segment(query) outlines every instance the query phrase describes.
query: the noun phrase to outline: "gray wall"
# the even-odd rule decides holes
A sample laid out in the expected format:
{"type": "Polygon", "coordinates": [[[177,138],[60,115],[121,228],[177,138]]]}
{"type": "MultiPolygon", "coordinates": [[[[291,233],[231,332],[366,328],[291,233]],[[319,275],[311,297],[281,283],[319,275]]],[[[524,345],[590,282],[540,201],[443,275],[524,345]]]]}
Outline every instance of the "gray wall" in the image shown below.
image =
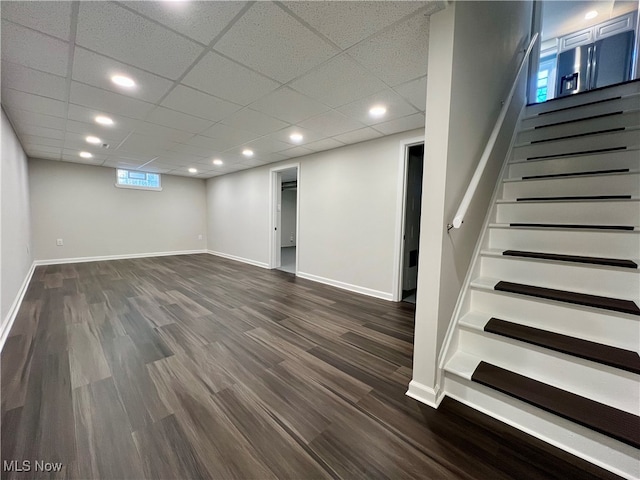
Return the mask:
{"type": "Polygon", "coordinates": [[[427,97],[425,159],[420,256],[417,300],[413,381],[434,389],[437,358],[471,259],[497,178],[508,148],[518,114],[524,102],[524,77],[488,165],[462,227],[447,234],[446,224],[451,222],[473,174],[511,85],[528,40],[531,22],[531,2],[451,2],[447,8],[431,16],[427,97]]]}
{"type": "Polygon", "coordinates": [[[0,338],[4,340],[10,309],[17,297],[33,262],[33,258],[30,249],[31,223],[30,214],[27,158],[3,110],[2,111],[1,125],[0,194],[0,291],[0,338]]]}
{"type": "Polygon", "coordinates": [[[34,252],[35,260],[54,260],[117,255],[146,254],[200,250],[206,249],[206,223],[205,182],[201,179],[162,175],[162,191],[149,191],[115,188],[115,169],[62,162],[30,159],[29,163],[34,252]],[[57,238],[63,238],[64,246],[56,246],[57,238]]]}
{"type": "Polygon", "coordinates": [[[400,158],[400,140],[424,135],[423,129],[406,132],[282,162],[207,180],[209,249],[214,252],[264,266],[269,262],[269,205],[270,189],[269,170],[275,166],[300,161],[299,200],[299,220],[297,246],[299,275],[384,298],[392,298],[395,261],[396,224],[398,217],[398,182],[400,158]]]}
{"type": "Polygon", "coordinates": [[[282,191],[281,212],[282,213],[281,220],[281,247],[296,246],[296,220],[297,190],[294,189],[282,191]]]}

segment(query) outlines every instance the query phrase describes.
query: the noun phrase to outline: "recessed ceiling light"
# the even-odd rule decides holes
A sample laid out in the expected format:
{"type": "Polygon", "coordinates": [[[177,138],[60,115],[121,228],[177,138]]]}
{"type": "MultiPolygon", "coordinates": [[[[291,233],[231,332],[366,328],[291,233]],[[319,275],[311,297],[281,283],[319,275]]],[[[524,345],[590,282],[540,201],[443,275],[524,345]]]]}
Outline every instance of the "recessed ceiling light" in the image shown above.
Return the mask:
{"type": "Polygon", "coordinates": [[[111,81],[115,84],[122,87],[129,88],[135,87],[135,82],[131,78],[121,75],[115,75],[111,77],[111,81]]]}
{"type": "Polygon", "coordinates": [[[373,106],[369,111],[370,116],[375,118],[379,118],[385,115],[386,111],[386,107],[382,106],[373,106]]]}
{"type": "Polygon", "coordinates": [[[190,168],[187,170],[191,173],[196,173],[199,171],[195,168],[190,168]]]}
{"type": "Polygon", "coordinates": [[[104,116],[97,116],[96,115],[95,120],[98,124],[105,125],[113,125],[114,123],[112,119],[108,117],[104,116]]]}
{"type": "Polygon", "coordinates": [[[223,164],[223,161],[220,159],[214,159],[213,162],[214,165],[218,165],[218,166],[223,164]]]}
{"type": "Polygon", "coordinates": [[[585,19],[588,20],[595,18],[598,14],[599,13],[595,10],[593,10],[588,12],[587,12],[585,16],[585,19]]]}
{"type": "Polygon", "coordinates": [[[296,142],[301,142],[303,139],[303,135],[299,133],[292,133],[289,138],[293,141],[296,142]]]}
{"type": "Polygon", "coordinates": [[[86,139],[87,142],[93,144],[99,144],[102,142],[100,138],[93,136],[87,136],[86,139]]]}
{"type": "Polygon", "coordinates": [[[253,151],[249,149],[244,149],[246,150],[243,150],[242,154],[247,157],[252,157],[254,153],[253,151]]]}
{"type": "Polygon", "coordinates": [[[90,153],[85,151],[83,151],[79,153],[79,156],[83,158],[91,158],[94,156],[90,153]]]}

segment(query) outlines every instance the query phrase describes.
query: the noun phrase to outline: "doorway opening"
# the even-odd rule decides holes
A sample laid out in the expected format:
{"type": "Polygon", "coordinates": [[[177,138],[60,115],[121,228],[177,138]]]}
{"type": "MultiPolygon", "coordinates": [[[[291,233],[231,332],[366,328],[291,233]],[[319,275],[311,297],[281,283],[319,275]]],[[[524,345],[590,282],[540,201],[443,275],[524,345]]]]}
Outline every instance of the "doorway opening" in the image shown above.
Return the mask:
{"type": "Polygon", "coordinates": [[[549,1],[537,2],[535,28],[542,33],[535,58],[529,93],[529,103],[538,103],[628,81],[638,77],[638,52],[640,44],[638,37],[638,1],[612,0],[597,1],[580,0],[559,2],[549,1]]]}
{"type": "Polygon", "coordinates": [[[403,143],[402,169],[403,195],[400,234],[400,244],[397,288],[394,296],[396,300],[415,304],[416,300],[420,238],[420,226],[424,161],[424,141],[420,138],[420,142],[403,143]]]}
{"type": "Polygon", "coordinates": [[[299,217],[298,200],[299,164],[292,164],[271,169],[271,206],[270,210],[271,228],[270,269],[277,269],[297,275],[298,257],[298,225],[299,217]]]}

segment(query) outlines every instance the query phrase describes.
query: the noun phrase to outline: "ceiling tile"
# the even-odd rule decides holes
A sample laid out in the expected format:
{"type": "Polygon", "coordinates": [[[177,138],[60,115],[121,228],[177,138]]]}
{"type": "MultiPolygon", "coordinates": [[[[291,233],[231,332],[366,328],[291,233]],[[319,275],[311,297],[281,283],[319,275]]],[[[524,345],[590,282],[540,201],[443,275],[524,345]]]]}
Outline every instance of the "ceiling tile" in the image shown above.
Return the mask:
{"type": "Polygon", "coordinates": [[[212,125],[212,121],[206,120],[162,107],[158,107],[147,116],[146,120],[150,122],[193,133],[197,133],[212,125]]]}
{"type": "Polygon", "coordinates": [[[139,122],[139,120],[107,112],[98,108],[92,108],[79,105],[69,104],[68,119],[93,125],[100,131],[104,131],[108,132],[113,131],[121,132],[125,131],[127,132],[132,131],[139,122]],[[95,117],[99,115],[106,115],[114,121],[114,125],[108,126],[100,125],[95,122],[95,117]]]}
{"type": "Polygon", "coordinates": [[[272,116],[290,123],[297,123],[310,117],[328,110],[328,107],[313,99],[287,87],[282,87],[251,104],[250,108],[272,116]]]}
{"type": "Polygon", "coordinates": [[[283,82],[287,82],[337,54],[337,50],[280,8],[269,2],[257,2],[233,25],[215,45],[214,49],[270,77],[283,82]]]}
{"type": "Polygon", "coordinates": [[[419,111],[424,112],[426,108],[426,99],[427,77],[424,76],[419,78],[397,86],[393,90],[395,91],[405,99],[415,106],[419,111]]]}
{"type": "Polygon", "coordinates": [[[297,1],[295,2],[283,2],[286,7],[343,49],[347,48],[381,30],[426,5],[428,2],[402,1],[347,1],[343,2],[297,1]],[[354,22],[354,18],[359,20],[354,22]]]}
{"type": "Polygon", "coordinates": [[[169,108],[213,121],[218,121],[235,112],[242,108],[241,106],[218,98],[182,85],[177,85],[171,92],[160,104],[169,108]]]}
{"type": "Polygon", "coordinates": [[[126,9],[109,2],[81,2],[80,7],[76,40],[77,44],[148,71],[174,80],[181,76],[202,52],[203,48],[199,45],[126,9]]]}
{"type": "Polygon", "coordinates": [[[40,146],[32,147],[28,146],[30,145],[25,145],[25,152],[29,158],[37,158],[51,160],[60,160],[63,149],[51,147],[38,147],[40,146]]]}
{"type": "Polygon", "coordinates": [[[72,76],[74,80],[107,90],[112,92],[150,102],[155,103],[172,87],[174,82],[121,63],[104,56],[94,53],[82,48],[75,48],[72,76]],[[123,75],[133,79],[136,83],[136,87],[130,89],[116,86],[110,79],[114,75],[123,75]]]}
{"type": "Polygon", "coordinates": [[[133,118],[141,119],[153,108],[153,104],[134,99],[94,87],[76,82],[72,80],[70,94],[70,101],[71,103],[107,112],[116,112],[121,115],[133,118]]]}
{"type": "Polygon", "coordinates": [[[216,53],[210,52],[198,62],[182,81],[186,85],[193,87],[231,102],[243,105],[247,105],[279,87],[280,84],[227,59],[216,53]]]}
{"type": "Polygon", "coordinates": [[[383,123],[375,125],[374,128],[386,135],[390,135],[392,134],[419,128],[424,128],[425,124],[425,116],[421,113],[415,114],[393,120],[383,123]]]}
{"type": "Polygon", "coordinates": [[[427,74],[428,38],[429,18],[420,13],[407,20],[396,25],[390,29],[349,49],[348,53],[366,68],[377,75],[381,79],[390,86],[394,86],[427,74]]]}
{"type": "Polygon", "coordinates": [[[327,138],[319,141],[309,143],[304,145],[304,148],[314,151],[322,151],[340,147],[344,146],[344,143],[343,143],[331,138],[327,138]]]}
{"type": "Polygon", "coordinates": [[[205,147],[201,147],[188,144],[179,143],[174,145],[170,149],[170,151],[181,153],[186,153],[190,155],[206,158],[212,157],[215,152],[214,150],[205,147]]]}
{"type": "Polygon", "coordinates": [[[357,143],[373,139],[382,136],[382,134],[371,127],[364,128],[345,133],[334,137],[336,140],[349,144],[357,143]]]}
{"type": "Polygon", "coordinates": [[[2,88],[2,103],[8,107],[10,111],[17,110],[23,110],[52,116],[61,117],[65,117],[65,103],[60,101],[7,88],[2,88]]]}
{"type": "Polygon", "coordinates": [[[260,112],[245,108],[222,121],[222,123],[233,128],[243,129],[257,134],[264,135],[279,130],[288,126],[288,124],[260,112]]]}
{"type": "Polygon", "coordinates": [[[64,131],[55,129],[41,127],[31,126],[25,126],[21,128],[21,134],[27,135],[31,135],[60,140],[64,139],[64,131]]]}
{"type": "Polygon", "coordinates": [[[272,134],[271,137],[282,142],[289,144],[289,148],[296,146],[304,145],[308,143],[317,141],[327,137],[329,135],[324,135],[318,132],[296,126],[292,126],[290,127],[272,134]],[[303,138],[302,142],[296,142],[290,139],[290,135],[295,134],[302,134],[303,138]]]}
{"type": "Polygon", "coordinates": [[[244,7],[245,2],[235,1],[223,2],[219,1],[215,2],[192,2],[170,1],[161,2],[139,1],[130,1],[123,4],[193,39],[208,45],[227,25],[240,11],[244,7]]]}
{"type": "Polygon", "coordinates": [[[67,101],[67,93],[66,78],[31,69],[18,64],[2,61],[2,86],[25,92],[39,95],[63,101],[67,101]]]}
{"type": "Polygon", "coordinates": [[[66,77],[68,61],[68,44],[64,42],[3,20],[1,24],[1,37],[2,59],[14,63],[38,70],[66,77]]]}
{"type": "Polygon", "coordinates": [[[133,133],[114,151],[119,155],[127,153],[131,153],[145,156],[149,156],[149,159],[161,154],[166,150],[176,145],[174,142],[156,137],[151,137],[139,134],[133,133]]]}
{"type": "Polygon", "coordinates": [[[411,114],[416,113],[417,110],[391,89],[387,89],[365,98],[361,99],[339,108],[338,110],[346,115],[359,121],[366,125],[371,125],[380,123],[411,114]],[[369,115],[369,109],[373,106],[384,106],[387,110],[383,118],[374,118],[369,115]]]}
{"type": "MultiPolygon", "coordinates": [[[[289,143],[284,142],[276,139],[271,135],[269,135],[252,141],[245,144],[242,146],[252,150],[257,153],[271,153],[289,149],[293,146],[289,143]]],[[[244,164],[246,162],[243,160],[244,164]]]]}
{"type": "Polygon", "coordinates": [[[63,1],[2,1],[1,14],[2,18],[10,21],[59,38],[65,41],[69,40],[71,16],[71,2],[63,1]]]}
{"type": "Polygon", "coordinates": [[[20,126],[20,127],[29,125],[34,126],[50,128],[61,130],[65,130],[65,126],[66,122],[63,118],[54,116],[44,115],[38,113],[21,110],[11,110],[11,120],[20,126]]]}
{"type": "Polygon", "coordinates": [[[62,159],[68,161],[79,163],[96,164],[100,164],[107,159],[107,155],[99,154],[101,153],[92,152],[93,156],[92,158],[86,159],[79,156],[80,150],[68,149],[63,149],[62,154],[62,159]]]}
{"type": "Polygon", "coordinates": [[[117,136],[115,137],[107,137],[103,135],[100,136],[101,143],[97,146],[86,141],[86,137],[90,135],[95,136],[95,130],[90,129],[90,125],[82,124],[78,122],[74,122],[79,128],[75,128],[76,131],[72,131],[68,128],[65,134],[65,143],[69,145],[74,145],[74,148],[105,148],[105,152],[114,150],[125,138],[117,136]],[[82,125],[86,125],[86,127],[82,129],[82,125]],[[102,147],[106,143],[108,147],[102,147]]]}
{"type": "Polygon", "coordinates": [[[308,155],[314,153],[314,151],[306,148],[304,147],[298,146],[278,153],[286,158],[291,158],[303,156],[308,155]]]}
{"type": "Polygon", "coordinates": [[[304,76],[292,82],[290,86],[299,91],[335,108],[387,88],[386,84],[359,65],[347,55],[340,55],[315,69],[304,76]]]}
{"type": "Polygon", "coordinates": [[[64,141],[60,139],[57,139],[25,134],[21,136],[21,141],[26,145],[32,146],[47,147],[62,148],[64,141]]]}
{"type": "Polygon", "coordinates": [[[163,138],[175,142],[183,142],[193,137],[192,133],[167,127],[153,123],[142,121],[138,121],[135,127],[135,132],[144,135],[163,138]]]}
{"type": "Polygon", "coordinates": [[[337,111],[333,110],[308,119],[308,120],[300,123],[300,126],[318,132],[327,136],[333,136],[363,127],[363,124],[337,111]]]}

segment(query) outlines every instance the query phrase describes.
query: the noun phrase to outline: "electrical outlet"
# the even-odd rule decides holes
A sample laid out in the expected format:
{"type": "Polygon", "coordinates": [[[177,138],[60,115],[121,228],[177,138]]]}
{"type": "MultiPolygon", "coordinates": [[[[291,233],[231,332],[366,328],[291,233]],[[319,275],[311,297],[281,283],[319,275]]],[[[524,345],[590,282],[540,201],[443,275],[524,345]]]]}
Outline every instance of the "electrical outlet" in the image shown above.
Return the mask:
{"type": "Polygon", "coordinates": [[[59,246],[63,246],[63,239],[60,238],[56,240],[56,245],[59,246]]]}

